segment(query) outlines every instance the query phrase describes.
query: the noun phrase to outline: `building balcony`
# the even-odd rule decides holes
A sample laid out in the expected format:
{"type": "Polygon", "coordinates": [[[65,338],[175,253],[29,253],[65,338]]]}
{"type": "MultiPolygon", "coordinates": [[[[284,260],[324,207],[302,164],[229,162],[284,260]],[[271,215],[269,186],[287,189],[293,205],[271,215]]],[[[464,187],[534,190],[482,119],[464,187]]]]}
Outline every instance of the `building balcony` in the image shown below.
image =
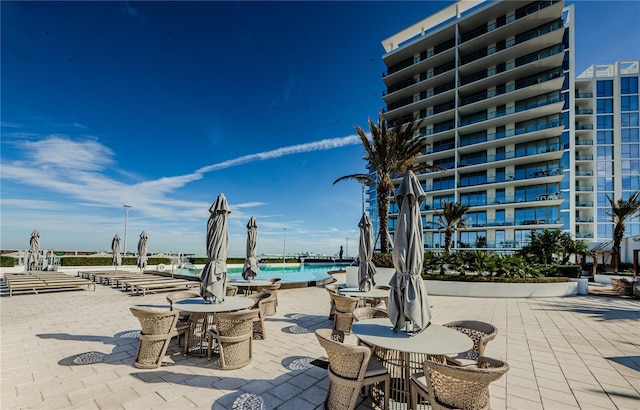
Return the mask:
{"type": "Polygon", "coordinates": [[[591,115],[595,112],[594,111],[593,109],[581,109],[579,110],[575,110],[575,114],[578,115],[591,115]]]}
{"type": "Polygon", "coordinates": [[[593,124],[575,124],[575,130],[593,130],[594,128],[593,124]]]}
{"type": "Polygon", "coordinates": [[[589,192],[594,190],[594,187],[592,186],[584,186],[576,185],[575,188],[576,191],[583,192],[589,192]]]}
{"type": "Polygon", "coordinates": [[[586,92],[582,93],[575,93],[575,98],[578,99],[592,99],[593,97],[593,93],[589,92],[586,92]]]}
{"type": "Polygon", "coordinates": [[[593,155],[576,155],[575,157],[576,161],[593,161],[594,157],[593,155]]]}
{"type": "Polygon", "coordinates": [[[592,170],[576,170],[574,175],[577,177],[590,177],[594,175],[594,171],[592,170]]]}
{"type": "MultiPolygon", "coordinates": [[[[478,165],[482,165],[496,162],[528,157],[536,156],[559,151],[559,144],[553,144],[545,147],[541,147],[536,150],[536,152],[524,152],[521,150],[515,151],[511,151],[499,154],[487,155],[483,157],[478,157],[471,159],[461,159],[458,163],[458,168],[467,167],[472,167],[478,165]]],[[[563,154],[558,152],[558,155],[548,159],[556,159],[554,157],[560,158],[563,154]]]]}
{"type": "Polygon", "coordinates": [[[592,223],[594,222],[594,218],[592,217],[576,217],[575,220],[576,222],[581,223],[592,223]]]}
{"type": "Polygon", "coordinates": [[[594,142],[593,141],[592,139],[576,139],[575,141],[575,145],[578,146],[592,146],[594,142]]]}
{"type": "Polygon", "coordinates": [[[575,237],[578,239],[590,238],[594,238],[594,234],[591,232],[576,232],[575,237]]]}
{"type": "Polygon", "coordinates": [[[586,207],[591,208],[594,206],[594,202],[592,201],[576,201],[575,204],[576,207],[586,207]]]}

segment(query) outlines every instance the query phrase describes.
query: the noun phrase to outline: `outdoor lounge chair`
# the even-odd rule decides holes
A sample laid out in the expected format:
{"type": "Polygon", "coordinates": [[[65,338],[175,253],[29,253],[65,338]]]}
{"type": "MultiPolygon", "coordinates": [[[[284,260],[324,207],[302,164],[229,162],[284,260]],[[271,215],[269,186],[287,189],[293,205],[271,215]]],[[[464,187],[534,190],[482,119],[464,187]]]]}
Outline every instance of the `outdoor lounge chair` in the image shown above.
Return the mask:
{"type": "Polygon", "coordinates": [[[448,363],[460,366],[476,365],[478,357],[483,356],[487,343],[495,338],[497,334],[497,328],[491,324],[486,322],[471,320],[464,320],[446,323],[442,326],[452,328],[467,335],[473,340],[474,344],[473,348],[467,352],[463,352],[453,357],[445,357],[448,363]]]}
{"type": "Polygon", "coordinates": [[[236,312],[216,314],[216,327],[209,331],[208,356],[210,358],[212,354],[212,349],[214,338],[217,343],[220,357],[220,365],[222,370],[228,370],[242,368],[252,361],[253,322],[259,313],[257,309],[236,312]]]}
{"type": "Polygon", "coordinates": [[[328,376],[330,382],[325,403],[325,409],[334,410],[350,410],[355,409],[361,388],[365,386],[371,386],[372,399],[377,399],[381,389],[372,386],[379,383],[383,383],[383,393],[384,409],[388,409],[391,384],[391,378],[386,368],[376,359],[371,357],[369,348],[342,343],[339,339],[340,332],[330,329],[317,329],[315,333],[320,344],[325,350],[329,359],[328,376]]]}
{"type": "Polygon", "coordinates": [[[414,409],[418,408],[418,398],[426,398],[433,410],[448,409],[477,410],[490,408],[489,384],[501,377],[509,370],[509,365],[502,361],[481,356],[478,360],[478,366],[460,367],[428,360],[423,363],[423,372],[412,375],[410,380],[411,398],[410,408],[414,409]]]}
{"type": "Polygon", "coordinates": [[[353,322],[353,312],[356,308],[358,304],[358,299],[353,297],[345,296],[337,294],[329,294],[335,305],[336,310],[334,320],[334,329],[346,332],[347,333],[351,333],[351,326],[353,322]]]}
{"type": "Polygon", "coordinates": [[[160,367],[172,337],[177,336],[177,332],[175,328],[178,318],[180,312],[174,311],[160,311],[139,307],[131,307],[130,310],[135,317],[139,320],[141,326],[140,341],[136,358],[134,365],[138,368],[147,369],[152,369],[160,367]]]}

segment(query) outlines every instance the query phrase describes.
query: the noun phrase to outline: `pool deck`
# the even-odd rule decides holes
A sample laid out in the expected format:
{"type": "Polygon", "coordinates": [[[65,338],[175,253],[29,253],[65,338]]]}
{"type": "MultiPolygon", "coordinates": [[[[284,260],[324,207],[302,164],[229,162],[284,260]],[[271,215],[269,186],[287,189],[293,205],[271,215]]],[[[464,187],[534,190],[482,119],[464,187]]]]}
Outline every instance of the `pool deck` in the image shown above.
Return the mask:
{"type": "MultiPolygon", "coordinates": [[[[333,325],[328,319],[329,295],[322,287],[307,287],[280,291],[277,315],[266,317],[267,339],[254,341],[254,361],[242,370],[220,371],[217,360],[183,356],[174,339],[161,369],[141,370],[133,366],[137,350],[139,324],[128,309],[134,305],[167,309],[166,292],[136,296],[99,284],[95,290],[21,295],[0,298],[1,333],[0,338],[0,408],[5,409],[250,409],[252,403],[264,403],[264,409],[321,409],[329,383],[325,369],[314,365],[310,361],[327,356],[315,338],[314,329],[333,325]]],[[[498,337],[487,345],[486,355],[508,361],[511,368],[507,375],[490,386],[492,409],[637,409],[640,402],[640,300],[590,295],[563,298],[519,299],[470,298],[435,296],[429,297],[435,324],[470,318],[493,323],[498,329],[498,337]]],[[[365,400],[357,409],[372,408],[365,400]]],[[[344,274],[337,274],[336,279],[344,282],[344,274]]],[[[347,341],[355,344],[355,337],[349,336],[347,341]]]]}

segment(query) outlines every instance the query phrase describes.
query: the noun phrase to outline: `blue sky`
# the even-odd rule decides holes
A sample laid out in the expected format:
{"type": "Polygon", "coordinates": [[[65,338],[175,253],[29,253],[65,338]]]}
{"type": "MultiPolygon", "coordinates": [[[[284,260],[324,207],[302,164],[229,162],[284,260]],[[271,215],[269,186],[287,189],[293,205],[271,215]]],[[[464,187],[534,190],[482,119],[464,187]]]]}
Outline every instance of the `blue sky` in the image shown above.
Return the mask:
{"type": "MultiPolygon", "coordinates": [[[[59,2],[1,2],[1,81],[0,249],[27,249],[32,229],[40,230],[42,249],[108,251],[114,234],[124,237],[125,204],[131,205],[127,230],[127,249],[132,252],[143,229],[149,236],[149,252],[204,252],[208,210],[220,192],[225,194],[232,210],[229,221],[230,257],[245,253],[246,225],[251,215],[258,221],[258,253],[309,252],[336,254],[340,246],[348,247],[348,254],[356,255],[361,204],[360,186],[352,180],[332,185],[336,177],[364,171],[363,151],[353,125],[367,126],[368,117],[376,118],[382,106],[383,39],[445,7],[452,2],[59,2]]],[[[640,58],[640,1],[576,1],[576,73],[593,64],[640,58]]]]}

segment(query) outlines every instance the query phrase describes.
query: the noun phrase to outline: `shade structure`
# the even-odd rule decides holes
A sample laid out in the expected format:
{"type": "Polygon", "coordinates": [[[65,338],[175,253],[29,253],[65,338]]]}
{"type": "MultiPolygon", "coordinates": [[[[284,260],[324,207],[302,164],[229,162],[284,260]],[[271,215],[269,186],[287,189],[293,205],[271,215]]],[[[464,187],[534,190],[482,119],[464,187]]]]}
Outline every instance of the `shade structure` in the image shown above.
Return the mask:
{"type": "Polygon", "coordinates": [[[358,225],[360,230],[359,251],[359,262],[358,277],[359,287],[361,291],[367,292],[375,285],[375,281],[374,277],[376,272],[376,268],[372,261],[374,249],[373,229],[370,218],[365,212],[363,215],[358,225]]]}
{"type": "Polygon", "coordinates": [[[142,271],[147,265],[147,253],[148,237],[146,231],[141,231],[140,238],[138,242],[138,251],[137,266],[140,270],[140,276],[142,275],[142,271]]]}
{"type": "Polygon", "coordinates": [[[395,198],[399,208],[399,212],[395,232],[392,256],[395,272],[389,284],[391,288],[388,310],[389,317],[394,327],[394,331],[398,331],[404,328],[409,332],[418,333],[423,330],[430,324],[431,314],[427,299],[427,292],[421,276],[424,254],[424,246],[420,208],[420,203],[427,197],[414,173],[409,171],[405,176],[397,190],[395,198]]]}
{"type": "Polygon", "coordinates": [[[120,253],[120,243],[121,239],[117,233],[113,238],[111,246],[112,252],[112,258],[111,262],[115,267],[116,274],[117,272],[117,267],[122,264],[122,256],[120,253]]]}
{"type": "Polygon", "coordinates": [[[247,224],[246,258],[245,259],[242,274],[243,279],[251,281],[256,278],[258,270],[256,255],[258,229],[258,225],[256,220],[252,215],[247,224]]]}
{"type": "Polygon", "coordinates": [[[227,219],[230,212],[227,202],[226,197],[221,193],[209,209],[210,215],[207,226],[207,233],[206,240],[208,261],[203,270],[200,277],[201,283],[201,289],[200,293],[207,303],[219,303],[223,302],[226,294],[227,268],[226,262],[228,253],[228,224],[227,219]]]}
{"type": "Polygon", "coordinates": [[[27,254],[27,260],[26,264],[27,266],[27,270],[32,271],[36,269],[38,262],[39,258],[40,244],[40,235],[38,230],[34,230],[31,235],[30,241],[30,245],[29,250],[27,254]]]}

